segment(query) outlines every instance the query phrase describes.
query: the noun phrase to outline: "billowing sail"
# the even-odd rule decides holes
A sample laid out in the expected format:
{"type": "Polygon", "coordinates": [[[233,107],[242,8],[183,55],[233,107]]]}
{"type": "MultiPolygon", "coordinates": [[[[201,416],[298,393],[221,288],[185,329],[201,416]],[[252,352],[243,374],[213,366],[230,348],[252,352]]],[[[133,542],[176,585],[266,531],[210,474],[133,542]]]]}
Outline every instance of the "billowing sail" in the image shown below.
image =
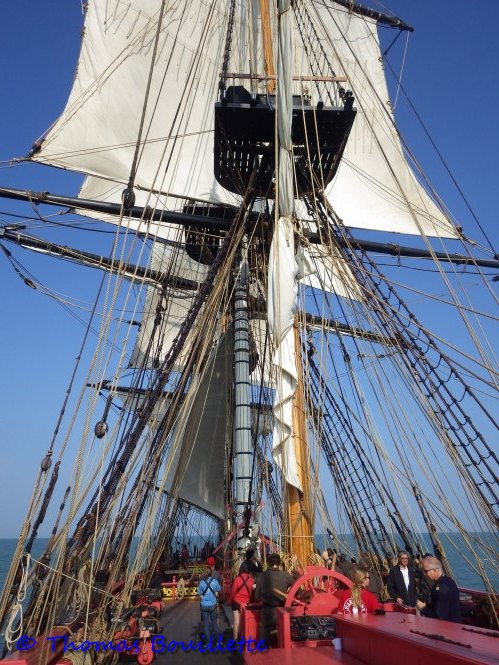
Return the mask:
{"type": "MultiPolygon", "coordinates": [[[[213,172],[214,107],[225,56],[230,55],[231,71],[245,73],[249,62],[258,63],[245,2],[236,2],[235,27],[228,45],[226,30],[226,2],[165,2],[163,16],[154,0],[143,0],[134,4],[89,2],[82,48],[75,82],[66,109],[47,135],[34,159],[88,173],[80,197],[116,201],[129,181],[138,193],[138,203],[157,209],[181,209],[187,200],[235,204],[236,198],[217,184],[213,172]]],[[[454,236],[454,229],[417,180],[407,163],[392,117],[375,22],[348,12],[335,11],[320,2],[313,2],[308,16],[320,41],[313,46],[323,63],[314,62],[307,35],[289,9],[280,21],[277,102],[280,133],[285,115],[290,125],[280,140],[279,171],[276,176],[280,215],[276,236],[283,246],[273,249],[269,282],[269,319],[279,371],[275,387],[285,395],[276,401],[275,424],[282,422],[282,433],[275,432],[276,455],[281,443],[289,440],[291,399],[294,393],[292,323],[295,300],[289,284],[303,278],[306,284],[351,298],[361,299],[360,291],[348,266],[330,249],[304,250],[303,259],[308,268],[301,275],[295,255],[291,216],[308,217],[309,211],[293,198],[292,95],[303,95],[305,88],[299,77],[313,72],[331,75],[330,65],[353,93],[357,115],[338,173],[326,192],[336,214],[349,226],[426,235],[454,236]],[[282,305],[292,295],[287,308],[282,305]]],[[[138,341],[130,361],[133,367],[160,365],[192,303],[193,293],[170,286],[148,291],[138,341]]],[[[185,232],[165,223],[125,218],[120,223],[165,244],[152,251],[152,267],[174,277],[181,276],[201,285],[208,268],[190,258],[184,249],[185,232]]],[[[338,87],[315,85],[309,94],[315,103],[321,91],[330,96],[325,103],[340,104],[338,87]]],[[[291,451],[288,479],[298,486],[291,451]]]]}
{"type": "MultiPolygon", "coordinates": [[[[225,45],[225,3],[166,3],[162,20],[157,29],[158,9],[153,0],[132,7],[116,5],[121,11],[94,2],[89,5],[81,55],[75,83],[65,111],[44,140],[35,159],[89,173],[81,197],[116,201],[129,178],[134,163],[133,184],[141,188],[140,203],[157,209],[180,208],[184,196],[215,202],[229,202],[235,199],[215,182],[212,163],[214,108],[225,45]],[[104,37],[112,29],[113,40],[104,37]]],[[[348,13],[336,12],[326,32],[324,18],[331,10],[315,2],[315,21],[322,48],[354,93],[358,114],[340,169],[328,192],[334,210],[348,225],[409,233],[454,235],[450,225],[417,182],[404,157],[390,110],[375,23],[348,13]],[[362,59],[357,55],[359,43],[362,47],[362,59]]],[[[191,293],[172,288],[148,292],[138,342],[131,359],[131,366],[158,365],[174,339],[193,299],[191,293]]],[[[152,253],[152,267],[175,276],[189,277],[201,284],[206,268],[190,259],[183,250],[184,232],[162,223],[125,219],[123,224],[167,243],[152,253]]],[[[285,96],[278,86],[279,113],[284,99],[303,92],[302,82],[293,80],[293,74],[307,74],[311,71],[310,53],[289,12],[278,67],[285,61],[288,72],[285,96]]],[[[316,270],[308,270],[307,283],[351,297],[361,297],[349,269],[339,258],[325,254],[316,258],[316,270]]],[[[286,199],[287,235],[292,234],[289,218],[293,211],[293,163],[290,125],[287,138],[281,140],[280,173],[278,177],[279,208],[286,199]],[[290,163],[282,170],[284,160],[290,163]]],[[[282,436],[276,432],[276,451],[289,436],[290,414],[278,413],[289,408],[294,389],[285,387],[282,372],[292,380],[292,345],[289,339],[279,353],[288,348],[287,356],[278,360],[280,389],[285,394],[276,410],[276,422],[285,423],[282,436]]],[[[243,3],[237,3],[238,38],[231,45],[231,64],[233,71],[246,71],[250,30],[243,3]]],[[[282,303],[289,284],[277,263],[270,306],[282,303]]],[[[288,478],[297,486],[291,452],[288,478]]],[[[295,278],[299,278],[297,267],[292,269],[295,278]]],[[[289,324],[285,334],[293,335],[289,324]]],[[[284,341],[276,338],[276,348],[284,341]]],[[[292,318],[291,309],[283,315],[292,318]]]]}
{"type": "Polygon", "coordinates": [[[457,237],[453,227],[417,181],[406,160],[395,125],[384,73],[383,62],[375,21],[347,12],[333,11],[320,1],[314,4],[326,25],[333,23],[333,30],[322,34],[321,40],[325,49],[332,51],[341,68],[338,74],[344,74],[348,81],[347,86],[353,92],[357,114],[338,172],[327,193],[334,209],[347,226],[412,234],[433,235],[444,237],[457,237]]]}
{"type": "MultiPolygon", "coordinates": [[[[213,177],[213,143],[214,109],[225,46],[227,17],[225,1],[192,0],[181,4],[167,0],[156,49],[158,3],[153,0],[137,0],[133,5],[116,0],[104,3],[89,1],[81,52],[74,85],[65,110],[43,140],[40,149],[32,156],[35,160],[102,177],[124,185],[128,182],[137,140],[141,140],[134,183],[146,191],[155,190],[217,202],[234,202],[234,196],[219,186],[213,177]],[[156,62],[149,81],[153,52],[156,62]]],[[[321,41],[313,47],[327,55],[337,75],[348,77],[345,86],[353,91],[357,115],[341,166],[328,192],[331,204],[347,226],[380,230],[452,237],[456,235],[448,220],[418,183],[406,161],[392,117],[375,22],[344,11],[336,12],[319,1],[310,3],[315,32],[321,41]]],[[[249,60],[249,31],[246,4],[238,0],[230,56],[231,71],[247,72],[249,60]]],[[[292,22],[296,50],[293,64],[295,76],[311,74],[310,47],[292,22]]],[[[292,93],[303,95],[303,84],[295,79],[292,93]]],[[[329,63],[323,62],[324,73],[330,75],[329,63]]],[[[167,207],[175,207],[175,200],[167,199],[167,207]]]]}
{"type": "Polygon", "coordinates": [[[115,1],[105,3],[93,1],[88,3],[81,53],[73,88],[64,112],[49,132],[34,159],[124,183],[128,181],[137,141],[141,142],[135,183],[147,190],[154,188],[180,195],[187,195],[216,200],[228,198],[212,178],[212,163],[204,157],[212,152],[213,105],[217,94],[221,55],[224,49],[226,16],[224,3],[214,4],[205,0],[192,0],[186,3],[166,2],[162,23],[158,33],[160,4],[155,0],[142,0],[132,3],[115,1]]]}

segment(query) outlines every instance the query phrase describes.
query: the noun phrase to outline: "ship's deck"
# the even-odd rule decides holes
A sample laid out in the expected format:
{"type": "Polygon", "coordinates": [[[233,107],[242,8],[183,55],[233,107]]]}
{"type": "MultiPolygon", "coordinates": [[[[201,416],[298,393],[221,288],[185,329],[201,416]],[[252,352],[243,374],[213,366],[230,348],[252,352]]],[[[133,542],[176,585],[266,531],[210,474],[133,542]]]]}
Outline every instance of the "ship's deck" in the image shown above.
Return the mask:
{"type": "Polygon", "coordinates": [[[355,617],[338,615],[336,624],[337,634],[342,638],[344,651],[356,657],[362,662],[371,665],[431,665],[499,665],[499,657],[497,641],[498,631],[477,629],[462,624],[394,612],[382,616],[364,615],[355,617]]]}
{"type": "MultiPolygon", "coordinates": [[[[187,646],[191,640],[195,643],[199,642],[199,634],[202,629],[199,603],[193,600],[186,599],[176,601],[166,607],[162,614],[161,621],[165,645],[172,641],[181,641],[187,646]]],[[[178,647],[173,653],[166,650],[162,653],[158,653],[157,659],[153,661],[155,665],[214,664],[243,665],[243,656],[238,653],[200,653],[196,651],[183,651],[178,647]]],[[[220,608],[218,618],[219,630],[223,634],[225,643],[232,638],[232,631],[228,620],[222,608],[220,608]]],[[[160,641],[157,646],[161,646],[160,641]]]]}
{"type": "Polygon", "coordinates": [[[399,665],[499,665],[499,654],[496,642],[499,635],[497,631],[473,628],[464,625],[397,612],[388,612],[382,616],[367,615],[353,616],[336,615],[336,636],[342,640],[342,651],[335,651],[332,646],[314,645],[318,642],[292,642],[289,626],[289,611],[279,607],[278,621],[283,627],[283,636],[287,638],[288,644],[265,653],[244,653],[245,665],[300,665],[311,662],[317,665],[399,665]]]}

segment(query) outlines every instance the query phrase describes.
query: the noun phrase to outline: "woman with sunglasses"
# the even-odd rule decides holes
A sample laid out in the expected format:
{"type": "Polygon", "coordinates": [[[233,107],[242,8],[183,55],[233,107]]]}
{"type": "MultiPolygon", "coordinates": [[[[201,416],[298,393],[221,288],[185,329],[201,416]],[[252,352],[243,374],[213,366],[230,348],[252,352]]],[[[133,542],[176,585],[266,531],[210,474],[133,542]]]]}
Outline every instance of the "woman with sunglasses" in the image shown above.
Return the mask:
{"type": "Polygon", "coordinates": [[[354,569],[353,576],[353,587],[342,592],[337,610],[338,613],[347,614],[365,614],[372,613],[381,607],[376,597],[372,593],[367,590],[369,584],[370,574],[367,568],[359,566],[354,569]]]}

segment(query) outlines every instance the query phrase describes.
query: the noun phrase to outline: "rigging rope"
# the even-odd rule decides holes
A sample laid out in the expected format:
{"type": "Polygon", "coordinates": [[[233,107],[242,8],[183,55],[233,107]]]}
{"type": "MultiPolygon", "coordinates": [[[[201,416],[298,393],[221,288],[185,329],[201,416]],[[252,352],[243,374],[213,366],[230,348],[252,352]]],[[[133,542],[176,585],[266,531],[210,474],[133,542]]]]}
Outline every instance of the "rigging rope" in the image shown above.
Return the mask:
{"type": "MultiPolygon", "coordinates": [[[[434,340],[426,334],[413,315],[391,286],[387,285],[388,297],[381,292],[382,276],[374,277],[380,271],[364,252],[361,260],[352,249],[344,248],[338,251],[344,253],[353,270],[357,273],[359,283],[365,285],[366,293],[379,295],[376,300],[371,299],[374,315],[378,317],[381,325],[389,335],[398,335],[401,348],[405,353],[401,356],[408,364],[411,370],[419,376],[420,385],[425,386],[424,396],[434,407],[439,420],[447,423],[447,436],[442,440],[449,452],[462,453],[465,457],[457,457],[472,492],[480,496],[485,509],[495,525],[497,517],[495,512],[498,501],[494,487],[496,475],[489,464],[497,462],[497,458],[460,404],[464,395],[469,395],[495,426],[495,421],[474,393],[469,385],[465,384],[449,358],[440,352],[434,340]],[[454,396],[448,384],[451,377],[461,384],[463,392],[460,398],[454,396]],[[439,369],[440,364],[448,366],[449,374],[447,378],[443,378],[439,369]],[[448,436],[457,440],[458,445],[451,450],[448,444],[448,436]],[[431,363],[426,354],[431,352],[436,355],[435,364],[431,363]],[[406,313],[410,326],[402,319],[402,312],[406,313]],[[484,454],[477,448],[478,441],[484,447],[484,454]],[[469,447],[477,454],[478,459],[472,458],[469,447]],[[487,491],[492,499],[492,504],[484,493],[483,488],[487,491]],[[482,468],[490,473],[490,479],[486,478],[482,468]],[[398,325],[394,334],[393,325],[390,320],[398,325]],[[412,330],[415,325],[419,325],[415,335],[412,330]],[[369,265],[370,271],[363,268],[363,263],[369,265]],[[389,310],[386,315],[382,311],[388,306],[389,310]],[[395,300],[395,305],[389,305],[389,300],[395,300]],[[473,470],[477,471],[479,478],[474,477],[473,470]],[[420,346],[422,340],[426,348],[420,346]]],[[[318,196],[320,218],[329,226],[325,232],[333,238],[341,231],[345,237],[349,237],[346,229],[338,224],[326,200],[318,196]]],[[[432,422],[437,426],[437,419],[432,422]]],[[[309,208],[313,209],[310,201],[309,208]]]]}
{"type": "Polygon", "coordinates": [[[24,631],[23,618],[23,603],[26,597],[29,572],[31,558],[29,554],[22,556],[21,565],[21,573],[15,602],[12,606],[10,616],[5,631],[5,642],[9,651],[12,651],[17,641],[24,631]]]}
{"type": "Polygon", "coordinates": [[[230,1],[229,13],[225,46],[222,64],[220,81],[219,86],[220,94],[222,95],[226,85],[226,81],[232,45],[232,41],[234,25],[235,11],[235,7],[236,3],[235,0],[230,1]]]}

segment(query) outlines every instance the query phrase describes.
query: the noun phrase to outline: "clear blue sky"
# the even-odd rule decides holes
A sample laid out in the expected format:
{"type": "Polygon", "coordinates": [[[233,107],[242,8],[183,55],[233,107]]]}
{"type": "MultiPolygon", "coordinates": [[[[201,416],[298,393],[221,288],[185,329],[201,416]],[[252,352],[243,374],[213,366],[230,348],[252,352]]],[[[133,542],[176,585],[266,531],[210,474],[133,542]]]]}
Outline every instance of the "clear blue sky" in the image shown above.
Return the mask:
{"type": "MultiPolygon", "coordinates": [[[[481,222],[493,239],[496,234],[499,138],[497,114],[499,106],[498,48],[499,1],[489,0],[473,3],[468,0],[385,0],[387,6],[417,29],[410,37],[403,80],[414,103],[481,222]]],[[[83,328],[67,311],[54,301],[27,287],[0,252],[1,315],[0,338],[0,442],[2,453],[2,479],[0,483],[0,537],[16,536],[25,511],[37,466],[47,449],[79,346],[83,328]]],[[[61,112],[68,94],[78,54],[82,15],[79,0],[17,0],[3,2],[0,26],[0,185],[70,194],[77,192],[78,177],[39,166],[8,167],[8,159],[25,155],[33,142],[61,112]]],[[[62,294],[80,297],[87,303],[100,278],[96,271],[79,268],[7,245],[12,254],[36,277],[62,294]]],[[[423,145],[420,131],[409,124],[401,100],[399,125],[442,196],[473,238],[480,236],[454,189],[423,145]]],[[[27,207],[0,199],[0,224],[23,222],[7,216],[6,211],[27,214],[27,207]]],[[[71,243],[72,233],[49,229],[43,236],[54,241],[71,243]]],[[[98,241],[111,242],[97,235],[87,241],[89,250],[97,251],[98,241]]],[[[406,42],[403,34],[396,45],[397,53],[406,42]]],[[[400,67],[400,58],[394,51],[393,66],[400,67]]],[[[47,535],[48,524],[41,533],[47,535]]]]}

